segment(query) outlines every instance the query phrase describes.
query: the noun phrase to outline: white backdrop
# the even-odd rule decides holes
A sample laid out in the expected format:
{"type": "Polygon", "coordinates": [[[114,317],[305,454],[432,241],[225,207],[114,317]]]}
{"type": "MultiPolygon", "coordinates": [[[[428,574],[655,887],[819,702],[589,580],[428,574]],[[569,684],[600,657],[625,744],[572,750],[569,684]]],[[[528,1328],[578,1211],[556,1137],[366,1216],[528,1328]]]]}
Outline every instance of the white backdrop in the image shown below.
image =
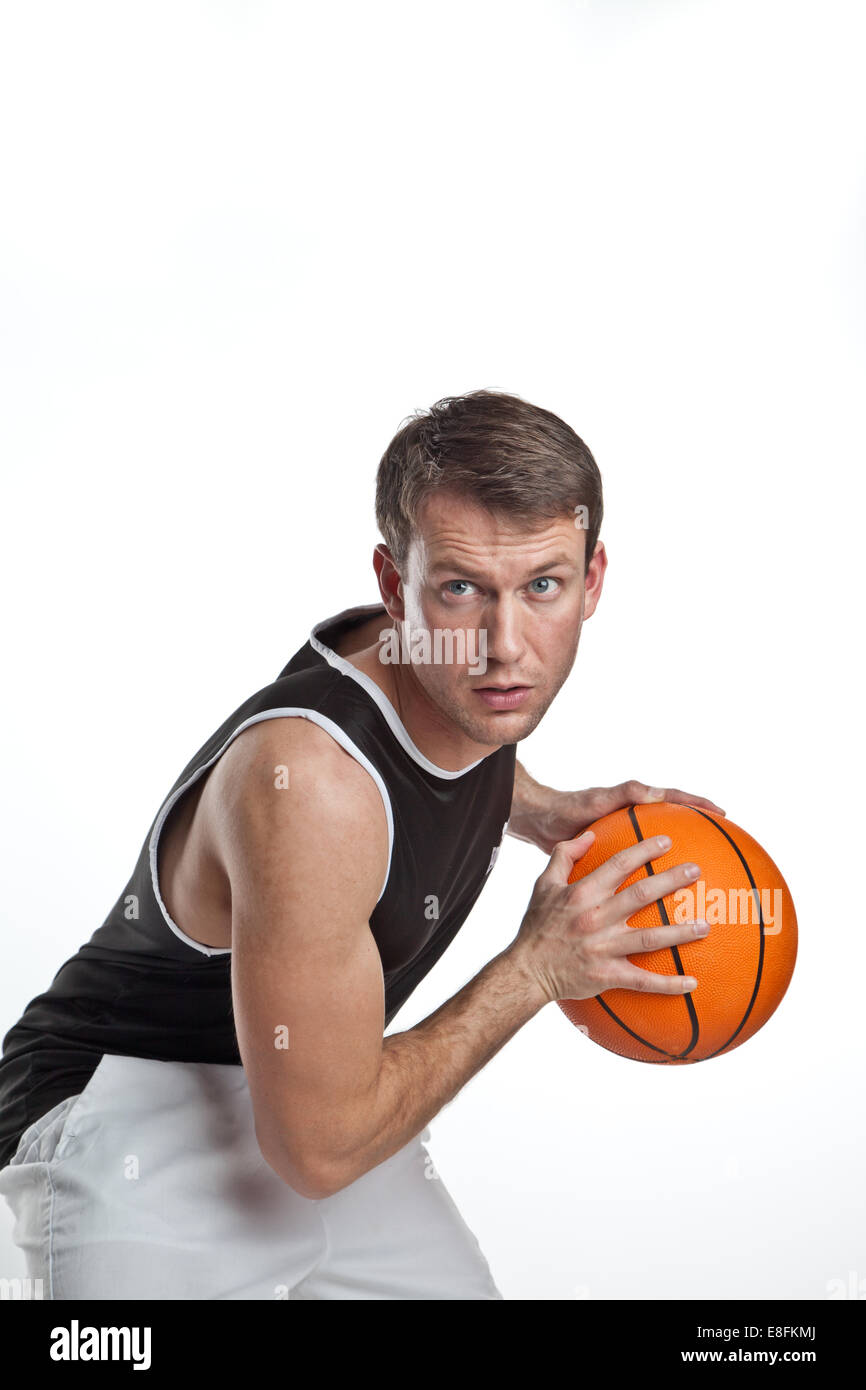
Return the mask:
{"type": "MultiPolygon", "coordinates": [[[[697,1067],[649,1067],[605,1053],[549,1005],[433,1121],[431,1154],[509,1299],[827,1297],[837,1280],[866,1292],[863,1164],[862,635],[864,215],[863,7],[854,0],[510,0],[421,3],[31,3],[2,9],[0,64],[4,572],[3,1033],[104,917],[126,880],[152,817],[188,757],[244,698],[274,677],[320,617],[374,599],[374,469],[387,442],[410,410],[480,386],[514,392],[565,417],[592,448],[604,476],[609,572],[570,679],[519,755],[539,780],[578,788],[637,778],[709,796],[761,841],[786,875],[798,912],[802,941],[794,980],[776,1016],[744,1047],[697,1067]]],[[[464,931],[397,1017],[390,1031],[411,1028],[513,938],[544,856],[510,838],[464,931]]],[[[0,1274],[24,1272],[0,1203],[0,1274]]]]}

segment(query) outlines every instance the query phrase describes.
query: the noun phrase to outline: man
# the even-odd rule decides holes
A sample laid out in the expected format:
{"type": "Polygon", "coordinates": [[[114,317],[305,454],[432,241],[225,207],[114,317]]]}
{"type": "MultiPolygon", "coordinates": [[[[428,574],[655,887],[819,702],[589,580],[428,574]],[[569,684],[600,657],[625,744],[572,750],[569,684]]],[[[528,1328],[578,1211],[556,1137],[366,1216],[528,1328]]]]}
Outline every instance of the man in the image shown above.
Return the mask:
{"type": "MultiPolygon", "coordinates": [[[[633,783],[569,795],[540,786],[515,761],[516,744],[535,728],[573,667],[582,624],[598,605],[605,569],[600,476],[588,448],[561,419],[512,395],[481,391],[441,402],[398,432],[378,466],[376,511],[383,537],[373,557],[381,600],[322,621],[277,678],[228,717],[180,774],[151,827],[129,882],[108,917],[6,1036],[0,1074],[0,1184],[16,1216],[15,1238],[27,1255],[29,1272],[53,1298],[500,1299],[477,1241],[425,1159],[429,1122],[508,1039],[547,1003],[622,987],[684,994],[694,980],[644,971],[626,957],[637,949],[627,920],[638,908],[690,881],[683,864],[617,893],[625,879],[663,851],[657,840],[623,851],[573,886],[567,876],[591,842],[577,833],[601,814],[656,795],[720,810],[704,799],[633,783]],[[485,884],[505,828],[550,854],[512,944],[416,1028],[384,1037],[384,1029],[460,928],[485,884]]],[[[644,933],[643,950],[684,943],[697,933],[691,923],[644,933]]]]}

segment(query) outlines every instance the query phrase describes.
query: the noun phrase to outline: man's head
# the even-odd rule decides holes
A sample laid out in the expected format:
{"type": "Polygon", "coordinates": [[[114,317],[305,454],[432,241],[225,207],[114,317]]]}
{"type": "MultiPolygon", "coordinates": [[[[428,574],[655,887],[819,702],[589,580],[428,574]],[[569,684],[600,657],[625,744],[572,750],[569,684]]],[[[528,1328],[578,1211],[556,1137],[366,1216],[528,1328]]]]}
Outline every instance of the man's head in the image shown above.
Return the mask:
{"type": "Polygon", "coordinates": [[[597,540],[602,518],[602,482],[595,460],[581,439],[559,417],[508,394],[479,391],[439,402],[427,414],[409,419],[392,441],[379,464],[376,493],[376,518],[386,543],[375,548],[374,563],[387,612],[403,633],[430,635],[421,657],[393,672],[396,686],[425,728],[469,756],[525,738],[538,723],[568,675],[576,654],[582,621],[595,609],[607,560],[597,540]],[[436,643],[436,633],[467,634],[457,660],[452,643],[436,643]],[[483,691],[508,686],[529,687],[519,701],[483,691]],[[479,649],[486,654],[486,670],[476,662],[479,649]]]}
{"type": "Polygon", "coordinates": [[[376,483],[376,518],[383,538],[401,574],[416,527],[420,502],[440,488],[458,491],[491,510],[500,510],[517,524],[536,525],[543,519],[567,514],[585,528],[587,568],[594,552],[603,516],[602,480],[594,457],[579,436],[555,414],[507,393],[480,390],[457,397],[443,398],[426,412],[413,414],[392,439],[379,464],[376,483]]]}

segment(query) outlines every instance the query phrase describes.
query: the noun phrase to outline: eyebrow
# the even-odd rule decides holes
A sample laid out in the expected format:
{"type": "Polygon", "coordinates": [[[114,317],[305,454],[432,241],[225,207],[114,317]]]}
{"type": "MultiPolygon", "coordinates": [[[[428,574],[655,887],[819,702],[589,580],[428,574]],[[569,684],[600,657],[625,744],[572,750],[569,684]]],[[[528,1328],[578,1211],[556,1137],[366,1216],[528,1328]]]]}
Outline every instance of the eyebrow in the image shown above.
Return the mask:
{"type": "MultiPolygon", "coordinates": [[[[448,558],[444,558],[432,566],[429,572],[430,577],[449,572],[475,579],[484,579],[483,574],[469,566],[465,566],[448,558]]],[[[554,556],[546,559],[532,569],[531,573],[533,577],[543,574],[559,565],[576,570],[577,566],[573,557],[565,553],[558,553],[554,556]]]]}

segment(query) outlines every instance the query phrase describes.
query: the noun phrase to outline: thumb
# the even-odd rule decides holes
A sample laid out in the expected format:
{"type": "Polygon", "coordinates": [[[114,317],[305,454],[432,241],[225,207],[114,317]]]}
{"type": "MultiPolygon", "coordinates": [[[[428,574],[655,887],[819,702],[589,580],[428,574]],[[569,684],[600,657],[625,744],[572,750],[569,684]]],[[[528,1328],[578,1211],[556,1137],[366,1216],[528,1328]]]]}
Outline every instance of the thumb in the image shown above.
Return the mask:
{"type": "Polygon", "coordinates": [[[574,865],[586,854],[595,838],[595,832],[588,828],[573,839],[557,843],[552,852],[547,870],[552,878],[563,885],[567,884],[574,865]]]}

